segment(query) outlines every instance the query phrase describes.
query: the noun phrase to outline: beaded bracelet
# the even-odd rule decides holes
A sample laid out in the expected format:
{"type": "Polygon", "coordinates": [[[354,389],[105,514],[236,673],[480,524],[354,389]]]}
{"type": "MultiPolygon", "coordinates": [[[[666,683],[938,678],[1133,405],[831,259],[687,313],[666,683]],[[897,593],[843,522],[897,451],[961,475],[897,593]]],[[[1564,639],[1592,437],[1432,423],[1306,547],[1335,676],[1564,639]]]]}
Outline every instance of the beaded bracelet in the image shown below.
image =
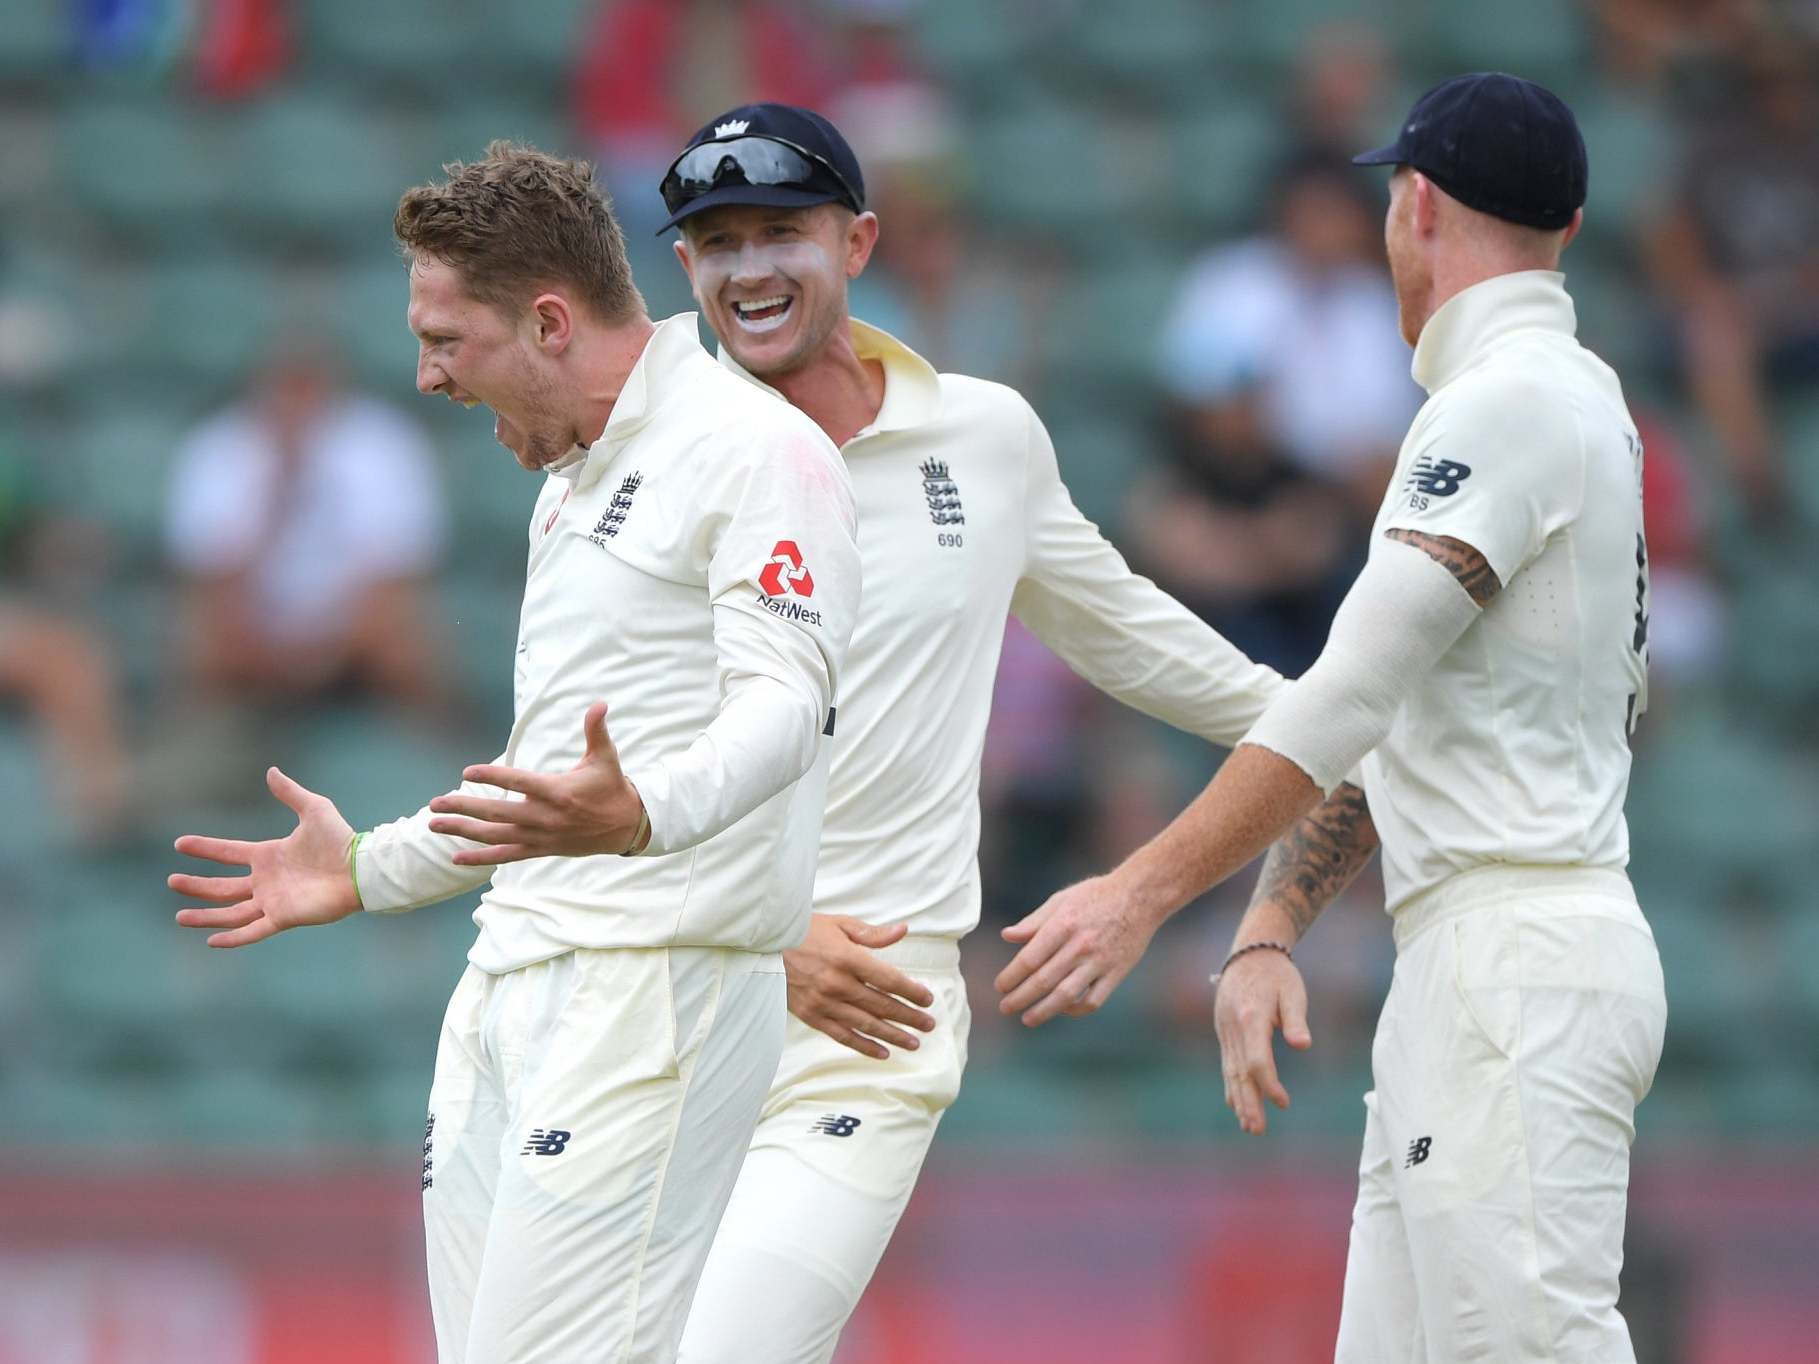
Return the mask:
{"type": "Polygon", "coordinates": [[[1216,987],[1222,976],[1234,961],[1245,954],[1261,950],[1272,950],[1281,952],[1292,961],[1292,950],[1289,945],[1276,941],[1263,940],[1251,943],[1233,950],[1218,969],[1208,980],[1216,987]]]}

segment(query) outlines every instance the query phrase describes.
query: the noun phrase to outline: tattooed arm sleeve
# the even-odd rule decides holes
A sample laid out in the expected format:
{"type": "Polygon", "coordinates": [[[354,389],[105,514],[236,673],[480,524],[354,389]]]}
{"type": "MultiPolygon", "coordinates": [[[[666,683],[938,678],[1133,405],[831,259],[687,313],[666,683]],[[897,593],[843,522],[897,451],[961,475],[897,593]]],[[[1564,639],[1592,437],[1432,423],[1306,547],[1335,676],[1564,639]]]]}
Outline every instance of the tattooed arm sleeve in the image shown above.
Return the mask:
{"type": "Polygon", "coordinates": [[[1475,604],[1481,608],[1487,607],[1502,589],[1502,583],[1483,555],[1473,546],[1449,536],[1438,536],[1407,529],[1389,529],[1383,533],[1388,538],[1422,550],[1451,573],[1475,604]]]}
{"type": "Polygon", "coordinates": [[[1268,850],[1246,917],[1247,925],[1265,904],[1281,911],[1293,925],[1295,941],[1299,941],[1326,906],[1350,885],[1378,847],[1378,837],[1363,790],[1350,782],[1341,784],[1331,797],[1307,815],[1268,850]]]}

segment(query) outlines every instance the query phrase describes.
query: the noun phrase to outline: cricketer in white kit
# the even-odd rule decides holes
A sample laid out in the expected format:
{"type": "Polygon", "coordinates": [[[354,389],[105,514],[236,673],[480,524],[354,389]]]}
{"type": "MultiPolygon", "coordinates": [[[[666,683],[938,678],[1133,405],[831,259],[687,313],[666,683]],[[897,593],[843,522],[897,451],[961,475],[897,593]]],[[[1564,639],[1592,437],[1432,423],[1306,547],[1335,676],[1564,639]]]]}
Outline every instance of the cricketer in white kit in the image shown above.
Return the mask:
{"type": "Polygon", "coordinates": [[[863,268],[877,233],[854,156],[833,125],[807,111],[760,104],[733,111],[701,129],[677,165],[700,167],[692,192],[669,203],[683,230],[678,249],[728,369],[803,406],[839,445],[855,486],[866,597],[848,654],[814,897],[816,925],[803,949],[786,955],[794,1015],[764,1110],[692,1309],[680,1358],[686,1364],[803,1364],[828,1360],[908,1201],[939,1122],[961,1086],[970,1023],[958,943],[979,922],[980,767],[1005,618],[1013,614],[1086,679],[1127,704],[1221,745],[1238,740],[1282,684],[1146,579],[1139,577],[1068,497],[1047,430],[1025,399],[1006,386],[938,371],[896,339],[847,315],[846,282],[863,268]],[[798,180],[761,186],[775,140],[813,156],[798,180]],[[893,1007],[892,993],[927,1005],[918,1023],[893,1007]],[[842,951],[868,983],[842,992],[842,951]],[[763,191],[794,189],[821,202],[778,202],[763,191]]]}
{"type": "Polygon", "coordinates": [[[660,1364],[674,1359],[690,1298],[781,1052],[786,1003],[780,951],[801,939],[807,924],[835,710],[861,581],[851,483],[834,447],[810,420],[729,373],[702,350],[692,313],[652,325],[626,273],[622,312],[596,302],[594,270],[624,271],[623,244],[586,167],[496,143],[486,158],[404,198],[398,231],[409,252],[420,389],[495,406],[499,439],[546,481],[531,519],[511,732],[499,763],[468,769],[462,791],[356,838],[327,801],[273,773],[273,788],[304,817],[282,846],[183,841],[180,849],[253,866],[244,886],[172,882],[234,906],[184,914],[229,947],[297,923],[416,908],[489,882],[474,918],[480,931],[443,1023],[424,1142],[422,1177],[432,1309],[443,1364],[660,1364]],[[557,845],[542,842],[549,773],[582,778],[602,794],[603,818],[557,845]],[[285,862],[308,865],[333,894],[297,913],[285,862]],[[551,224],[582,246],[529,261],[513,255],[551,224]],[[504,816],[527,827],[509,844],[493,837],[504,816]],[[502,284],[515,307],[488,302],[502,284]]]}
{"type": "Polygon", "coordinates": [[[1626,874],[1628,734],[1646,702],[1648,591],[1639,440],[1614,372],[1575,340],[1575,313],[1556,263],[1582,220],[1586,155],[1570,110],[1540,86],[1495,73],[1457,78],[1422,96],[1396,144],[1359,161],[1395,165],[1385,235],[1416,378],[1431,395],[1412,425],[1383,504],[1367,564],[1339,612],[1320,660],[1272,705],[1200,799],[1163,834],[1110,875],[1064,891],[1031,917],[1036,936],[1002,978],[1006,1008],[1049,1012],[1109,993],[1162,917],[1247,861],[1327,793],[1334,794],[1272,851],[1219,982],[1216,1010],[1228,1098],[1246,1131],[1264,1130],[1263,1098],[1287,1105],[1269,1047],[1275,1025],[1293,1046],[1310,1046],[1305,993],[1289,949],[1380,842],[1398,960],[1376,1038],[1337,1357],[1346,1364],[1634,1360],[1617,1299],[1634,1117],[1660,1059],[1667,1010],[1659,956],[1626,874]],[[1116,950],[1083,950],[1078,935],[1089,925],[1116,950]],[[1362,789],[1346,778],[1362,759],[1362,789]]]}

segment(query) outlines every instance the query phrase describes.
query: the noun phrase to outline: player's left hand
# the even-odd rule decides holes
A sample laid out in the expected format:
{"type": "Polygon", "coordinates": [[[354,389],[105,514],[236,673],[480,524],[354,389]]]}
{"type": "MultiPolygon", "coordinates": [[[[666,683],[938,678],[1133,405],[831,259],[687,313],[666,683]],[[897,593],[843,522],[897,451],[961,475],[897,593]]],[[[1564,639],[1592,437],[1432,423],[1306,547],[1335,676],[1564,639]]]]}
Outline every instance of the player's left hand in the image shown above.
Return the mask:
{"type": "Polygon", "coordinates": [[[642,824],[643,806],[635,787],[625,776],[606,726],[607,704],[596,701],[584,715],[585,754],[580,762],[566,774],[544,774],[488,763],[465,768],[463,779],[517,793],[523,799],[490,799],[457,791],[431,800],[431,831],[462,837],[488,846],[455,852],[452,860],[459,865],[495,865],[546,856],[582,856],[623,853],[630,850],[642,824]]]}
{"type": "Polygon", "coordinates": [[[1264,1097],[1281,1109],[1289,1108],[1290,1097],[1277,1072],[1271,1040],[1277,1026],[1289,1046],[1305,1051],[1313,1044],[1307,1021],[1307,994],[1300,972],[1287,955],[1272,951],[1259,951],[1232,960],[1220,975],[1215,996],[1215,1025],[1220,1045],[1227,1107],[1232,1108],[1244,1133],[1260,1136],[1267,1128],[1264,1097]]]}
{"type": "Polygon", "coordinates": [[[1022,1021],[1032,1028],[1063,1012],[1079,1018],[1097,1010],[1140,959],[1161,921],[1138,905],[1115,876],[1101,876],[1064,888],[1031,914],[1001,932],[1006,941],[1023,946],[996,979],[1002,1014],[1022,1012],[1022,1021]]]}

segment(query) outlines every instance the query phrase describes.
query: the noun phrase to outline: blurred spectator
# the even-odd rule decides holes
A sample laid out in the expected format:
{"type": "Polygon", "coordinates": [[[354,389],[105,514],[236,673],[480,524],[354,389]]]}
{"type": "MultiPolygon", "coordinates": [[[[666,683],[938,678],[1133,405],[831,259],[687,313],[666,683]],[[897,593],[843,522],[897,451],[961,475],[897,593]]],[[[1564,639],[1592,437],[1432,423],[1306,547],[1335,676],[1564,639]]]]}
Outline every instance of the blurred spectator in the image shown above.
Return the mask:
{"type": "Polygon", "coordinates": [[[1766,36],[1752,45],[1733,70],[1733,96],[1690,137],[1681,184],[1674,206],[1651,232],[1651,255],[1657,282],[1680,320],[1680,349],[1693,394],[1713,428],[1732,475],[1758,523],[1777,519],[1784,510],[1786,469],[1768,402],[1768,387],[1781,383],[1810,382],[1819,376],[1819,101],[1815,101],[1813,53],[1802,43],[1766,36]]]}
{"type": "Polygon", "coordinates": [[[1395,126],[1399,112],[1388,89],[1389,64],[1382,37],[1378,33],[1345,22],[1320,25],[1311,34],[1297,61],[1296,79],[1289,110],[1302,149],[1342,160],[1381,143],[1384,130],[1395,126]]]}
{"type": "Polygon", "coordinates": [[[1396,302],[1384,262],[1381,235],[1381,196],[1343,160],[1312,152],[1288,164],[1272,187],[1272,225],[1265,235],[1211,250],[1193,266],[1164,332],[1161,361],[1163,382],[1177,400],[1188,406],[1221,399],[1239,386],[1258,388],[1264,436],[1302,470],[1345,485],[1361,526],[1375,516],[1393,460],[1422,396],[1410,377],[1410,353],[1399,335],[1396,302]]]}
{"type": "Polygon", "coordinates": [[[1356,540],[1342,491],[1295,461],[1269,428],[1263,391],[1241,381],[1221,391],[1210,391],[1176,411],[1167,465],[1136,484],[1127,521],[1132,530],[1132,558],[1160,584],[1252,657],[1293,676],[1303,671],[1323,646],[1331,617],[1354,569],[1350,552],[1356,540]]]}
{"type": "Polygon", "coordinates": [[[1643,495],[1649,559],[1650,601],[1648,634],[1652,707],[1661,704],[1665,690],[1710,680],[1725,657],[1727,616],[1725,601],[1708,559],[1704,495],[1685,449],[1673,429],[1647,407],[1639,404],[1632,408],[1644,446],[1643,495]]]}
{"type": "Polygon", "coordinates": [[[1088,822],[1089,787],[1086,739],[1099,694],[1012,616],[1007,624],[983,751],[981,790],[982,821],[980,854],[984,921],[1001,924],[1013,923],[1028,912],[1033,894],[1035,902],[1076,875],[1088,822]]]}
{"type": "Polygon", "coordinates": [[[130,772],[124,745],[115,665],[100,638],[27,590],[37,538],[48,533],[48,509],[27,465],[0,446],[0,703],[21,706],[44,738],[49,783],[64,816],[83,842],[102,839],[117,831],[127,812],[130,772]]]}
{"type": "Polygon", "coordinates": [[[656,191],[664,172],[704,113],[737,102],[773,101],[820,108],[838,81],[826,36],[800,6],[773,0],[608,0],[600,9],[576,63],[576,122],[595,154],[630,245],[643,245],[666,215],[656,191]]]}
{"type": "Polygon", "coordinates": [[[1617,81],[1657,89],[1685,65],[1702,63],[1718,54],[1732,52],[1746,44],[1761,22],[1761,0],[1592,0],[1590,5],[1599,42],[1601,65],[1617,81]]]}
{"type": "Polygon", "coordinates": [[[203,693],[251,701],[299,699],[360,692],[419,708],[446,700],[421,584],[443,547],[445,514],[435,461],[419,429],[390,406],[343,390],[327,353],[305,344],[276,353],[258,373],[248,397],[198,426],[179,451],[167,502],[167,553],[184,580],[183,673],[203,693]]]}

